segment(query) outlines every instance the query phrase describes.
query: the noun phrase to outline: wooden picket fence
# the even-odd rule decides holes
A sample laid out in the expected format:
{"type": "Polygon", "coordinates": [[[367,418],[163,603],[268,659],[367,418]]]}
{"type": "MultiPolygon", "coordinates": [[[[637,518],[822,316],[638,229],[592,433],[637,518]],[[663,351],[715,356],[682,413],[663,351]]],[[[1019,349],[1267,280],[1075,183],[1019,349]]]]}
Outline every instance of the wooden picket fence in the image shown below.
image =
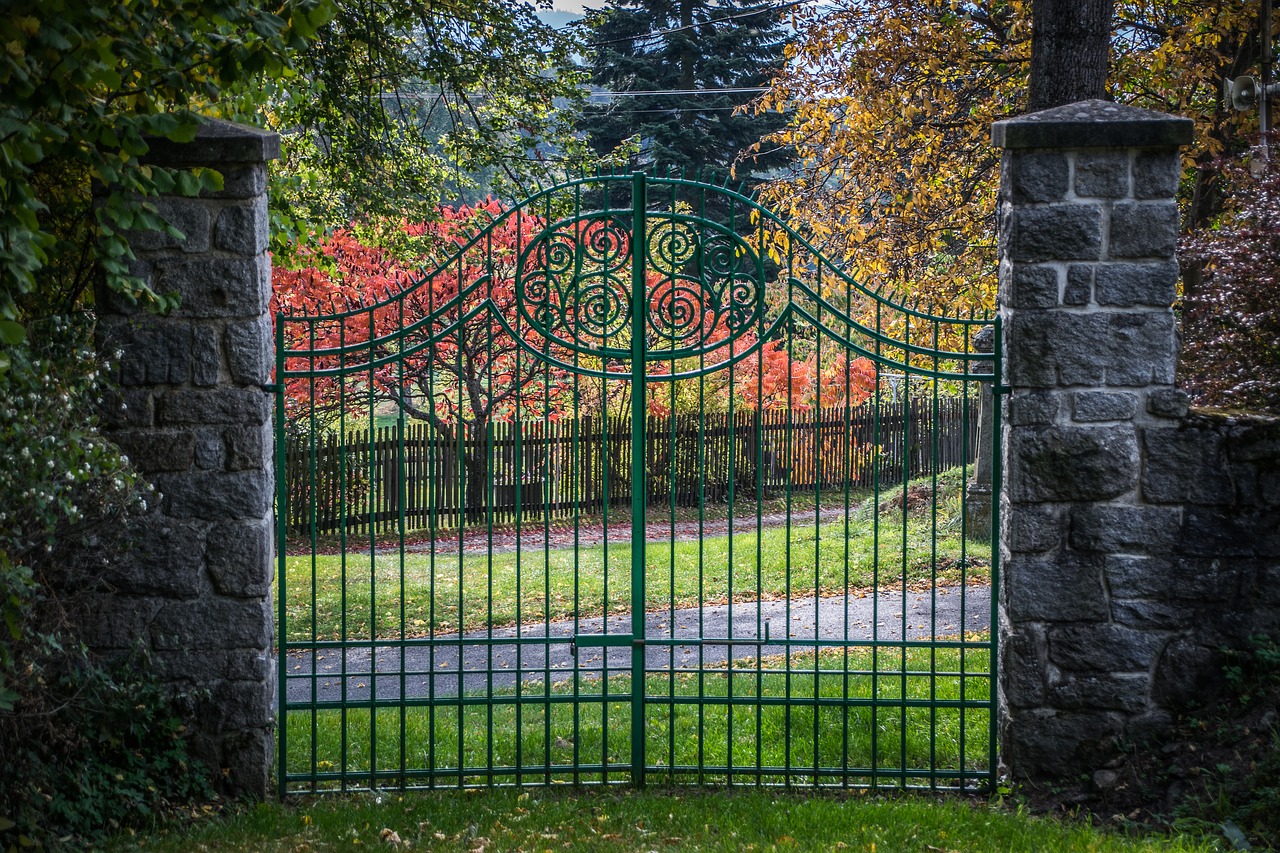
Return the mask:
{"type": "MultiPolygon", "coordinates": [[[[605,506],[626,506],[630,500],[630,420],[621,416],[576,420],[490,423],[486,431],[447,441],[424,422],[350,431],[343,442],[335,432],[289,440],[286,447],[287,525],[290,534],[377,533],[424,528],[550,519],[599,514],[605,506]],[[468,492],[468,479],[481,485],[468,492]]],[[[883,486],[914,477],[972,462],[976,456],[978,408],[975,398],[914,399],[907,405],[862,406],[794,411],[711,413],[649,418],[646,425],[647,497],[661,505],[691,506],[728,500],[731,483],[737,496],[766,498],[796,489],[870,488],[877,474],[883,486]]]]}

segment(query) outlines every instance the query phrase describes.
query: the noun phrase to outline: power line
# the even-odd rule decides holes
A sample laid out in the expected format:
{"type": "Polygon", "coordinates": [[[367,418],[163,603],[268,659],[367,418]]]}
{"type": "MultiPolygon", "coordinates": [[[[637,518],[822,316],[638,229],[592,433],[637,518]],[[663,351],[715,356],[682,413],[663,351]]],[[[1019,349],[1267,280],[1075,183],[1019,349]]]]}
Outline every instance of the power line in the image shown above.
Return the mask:
{"type": "Polygon", "coordinates": [[[735,87],[733,88],[709,89],[661,90],[602,91],[591,91],[587,97],[607,97],[677,96],[706,95],[749,94],[758,94],[769,91],[769,87],[735,87]]]}
{"type": "MultiPolygon", "coordinates": [[[[685,25],[629,36],[590,42],[588,46],[599,47],[611,44],[637,40],[647,40],[670,34],[745,17],[749,17],[781,11],[809,2],[811,0],[793,0],[773,6],[762,6],[755,9],[691,24],[685,25]]],[[[562,29],[578,25],[581,22],[575,22],[562,29]]]]}

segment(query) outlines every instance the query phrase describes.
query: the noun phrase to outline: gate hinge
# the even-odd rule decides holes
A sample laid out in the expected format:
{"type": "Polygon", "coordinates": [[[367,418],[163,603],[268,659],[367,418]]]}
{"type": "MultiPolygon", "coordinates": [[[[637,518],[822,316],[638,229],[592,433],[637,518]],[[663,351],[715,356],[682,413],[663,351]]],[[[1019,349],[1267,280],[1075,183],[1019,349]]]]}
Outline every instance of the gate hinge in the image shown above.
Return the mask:
{"type": "Polygon", "coordinates": [[[262,391],[269,394],[277,394],[281,389],[281,385],[269,383],[260,385],[262,391]]]}

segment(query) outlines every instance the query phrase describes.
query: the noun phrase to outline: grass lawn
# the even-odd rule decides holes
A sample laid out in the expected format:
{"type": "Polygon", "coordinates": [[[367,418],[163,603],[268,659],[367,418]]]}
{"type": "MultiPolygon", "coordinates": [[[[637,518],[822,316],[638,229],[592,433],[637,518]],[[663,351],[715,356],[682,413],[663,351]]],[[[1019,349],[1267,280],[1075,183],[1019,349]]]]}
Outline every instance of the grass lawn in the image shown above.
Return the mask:
{"type": "Polygon", "coordinates": [[[365,847],[451,851],[725,851],[863,851],[867,853],[955,853],[973,851],[1212,851],[1215,845],[1189,838],[1129,837],[1083,824],[1044,819],[980,800],[846,794],[815,794],[746,788],[716,789],[581,790],[569,789],[499,790],[307,798],[234,809],[228,815],[187,821],[117,840],[113,849],[171,851],[324,851],[365,847]]]}
{"type": "MultiPolygon", "coordinates": [[[[929,770],[939,770],[938,788],[954,787],[961,768],[972,790],[984,781],[989,762],[989,649],[890,648],[826,649],[816,658],[811,651],[738,662],[734,668],[691,673],[651,674],[646,679],[646,749],[651,781],[717,783],[745,781],[799,785],[930,785],[929,770]],[[908,705],[912,700],[932,700],[944,706],[908,705]]],[[[486,694],[464,693],[462,700],[441,699],[433,706],[290,711],[287,720],[288,773],[316,777],[319,789],[367,787],[375,774],[381,787],[538,782],[546,784],[607,782],[630,779],[630,675],[608,678],[582,676],[548,686],[540,681],[486,694]]]]}
{"type": "MultiPolygon", "coordinates": [[[[630,547],[628,543],[496,554],[397,553],[291,556],[287,558],[286,617],[291,640],[394,638],[412,636],[530,622],[625,612],[630,608],[630,547]]],[[[957,468],[939,478],[937,512],[929,499],[914,501],[903,524],[900,490],[881,494],[878,514],[873,514],[874,501],[866,501],[845,519],[818,524],[798,512],[791,526],[647,546],[645,609],[654,610],[734,600],[839,593],[849,590],[900,586],[905,572],[907,586],[988,581],[990,545],[961,538],[959,525],[961,480],[957,468]]],[[[909,485],[909,496],[928,486],[928,479],[909,485]]]]}

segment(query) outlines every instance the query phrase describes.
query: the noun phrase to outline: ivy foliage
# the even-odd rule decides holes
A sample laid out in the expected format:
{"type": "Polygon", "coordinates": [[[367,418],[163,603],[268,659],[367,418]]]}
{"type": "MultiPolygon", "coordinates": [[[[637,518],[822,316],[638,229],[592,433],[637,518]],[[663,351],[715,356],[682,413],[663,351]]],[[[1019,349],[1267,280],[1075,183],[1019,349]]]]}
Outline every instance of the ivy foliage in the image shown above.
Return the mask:
{"type": "Polygon", "coordinates": [[[172,307],[172,297],[156,293],[130,271],[129,230],[170,230],[152,205],[137,199],[172,192],[193,196],[204,189],[220,189],[222,177],[211,171],[181,171],[144,165],[139,159],[148,149],[147,136],[182,141],[194,138],[198,113],[206,112],[229,91],[258,88],[264,79],[282,79],[293,73],[290,58],[333,13],[325,0],[287,0],[272,9],[248,0],[211,0],[197,4],[176,0],[46,0],[9,4],[0,22],[0,248],[0,334],[8,344],[20,340],[22,316],[47,313],[51,299],[74,304],[95,276],[127,300],[158,309],[172,307]],[[92,186],[105,188],[93,199],[92,186]]]}

